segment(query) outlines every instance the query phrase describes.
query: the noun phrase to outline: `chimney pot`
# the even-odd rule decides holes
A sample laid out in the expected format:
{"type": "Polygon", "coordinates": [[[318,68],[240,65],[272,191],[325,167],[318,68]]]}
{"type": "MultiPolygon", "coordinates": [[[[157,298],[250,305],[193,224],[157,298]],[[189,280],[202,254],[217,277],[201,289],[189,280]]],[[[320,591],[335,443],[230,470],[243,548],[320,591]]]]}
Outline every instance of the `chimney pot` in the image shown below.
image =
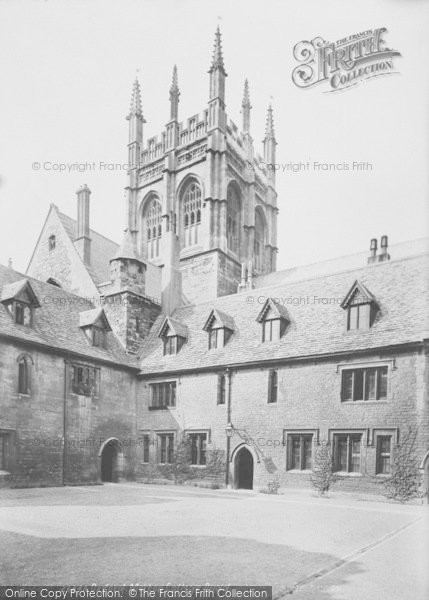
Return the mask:
{"type": "Polygon", "coordinates": [[[387,235],[383,235],[381,239],[381,248],[386,249],[387,249],[388,245],[388,237],[387,235]]]}

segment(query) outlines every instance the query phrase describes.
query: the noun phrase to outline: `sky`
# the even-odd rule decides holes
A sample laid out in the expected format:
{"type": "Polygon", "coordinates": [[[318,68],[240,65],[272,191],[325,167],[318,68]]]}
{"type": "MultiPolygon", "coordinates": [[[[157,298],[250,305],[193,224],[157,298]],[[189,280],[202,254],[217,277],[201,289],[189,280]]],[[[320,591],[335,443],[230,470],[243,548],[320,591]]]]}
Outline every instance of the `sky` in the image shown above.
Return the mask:
{"type": "Polygon", "coordinates": [[[67,214],[76,217],[76,189],[85,182],[91,189],[91,227],[119,242],[125,225],[125,169],[99,165],[124,164],[127,158],[128,111],[133,81],[137,72],[141,83],[145,120],[144,138],[161,133],[169,117],[168,93],[174,63],[178,67],[180,91],[180,121],[202,111],[207,107],[210,63],[216,26],[220,24],[227,73],[226,104],[229,117],[239,125],[244,78],[249,80],[252,108],[251,132],[258,152],[262,150],[267,105],[272,101],[277,142],[277,163],[282,167],[277,175],[279,269],[368,250],[370,238],[388,234],[391,244],[428,235],[428,182],[429,0],[271,0],[257,1],[167,0],[0,0],[0,264],[12,258],[15,269],[25,271],[51,202],[67,214]],[[321,84],[304,90],[293,83],[291,73],[298,64],[293,56],[294,44],[320,36],[332,41],[378,27],[386,27],[385,43],[402,54],[394,60],[396,74],[370,79],[342,92],[326,93],[330,86],[321,84]],[[373,167],[364,171],[314,169],[313,163],[351,164],[355,161],[368,163],[373,167]],[[310,169],[291,172],[288,163],[310,163],[310,169]],[[96,169],[75,166],[95,162],[96,169]]]}

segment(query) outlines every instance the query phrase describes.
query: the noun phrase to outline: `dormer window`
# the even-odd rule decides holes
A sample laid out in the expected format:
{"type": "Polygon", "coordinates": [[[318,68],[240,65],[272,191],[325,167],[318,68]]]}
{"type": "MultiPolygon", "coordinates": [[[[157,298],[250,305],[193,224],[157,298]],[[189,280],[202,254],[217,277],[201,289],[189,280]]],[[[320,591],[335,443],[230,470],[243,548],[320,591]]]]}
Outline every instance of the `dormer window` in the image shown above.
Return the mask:
{"type": "Polygon", "coordinates": [[[274,299],[268,299],[265,303],[263,308],[256,319],[262,325],[262,343],[279,341],[284,334],[286,330],[289,319],[288,313],[284,307],[274,302],[274,299]]]}
{"type": "Polygon", "coordinates": [[[56,237],[55,235],[51,235],[48,239],[48,245],[49,251],[51,251],[55,249],[56,245],[56,237]]]}
{"type": "Polygon", "coordinates": [[[361,282],[357,280],[352,286],[342,303],[341,306],[346,312],[346,328],[348,331],[361,330],[368,330],[373,324],[377,309],[377,305],[374,297],[361,282]]]}
{"type": "Polygon", "coordinates": [[[187,339],[187,330],[186,326],[178,321],[174,320],[169,317],[166,317],[161,327],[158,336],[163,340],[163,352],[164,356],[177,354],[181,349],[187,339]]]}
{"type": "Polygon", "coordinates": [[[221,348],[225,346],[235,329],[235,325],[233,319],[228,315],[214,308],[211,312],[203,328],[208,334],[208,349],[211,350],[221,348]]]}
{"type": "Polygon", "coordinates": [[[88,340],[92,346],[103,348],[106,346],[106,333],[111,330],[109,323],[103,309],[101,308],[97,308],[86,311],[80,313],[79,316],[80,321],[79,326],[84,332],[88,340]]]}
{"type": "Polygon", "coordinates": [[[16,324],[31,327],[33,322],[33,309],[40,307],[38,300],[29,281],[27,280],[21,280],[4,286],[1,297],[1,301],[6,308],[16,324]]]}

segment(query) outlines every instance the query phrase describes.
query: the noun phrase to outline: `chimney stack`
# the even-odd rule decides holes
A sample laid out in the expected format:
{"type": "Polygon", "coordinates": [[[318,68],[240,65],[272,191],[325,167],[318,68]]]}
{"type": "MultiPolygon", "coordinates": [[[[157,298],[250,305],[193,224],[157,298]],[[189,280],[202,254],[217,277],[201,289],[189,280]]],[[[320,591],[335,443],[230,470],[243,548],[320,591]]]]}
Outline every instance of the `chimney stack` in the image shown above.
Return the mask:
{"type": "Polygon", "coordinates": [[[85,264],[90,264],[90,255],[91,243],[89,222],[90,202],[90,196],[91,192],[87,185],[85,184],[77,190],[77,223],[75,245],[79,253],[85,264]]]}
{"type": "Polygon", "coordinates": [[[377,253],[378,243],[376,238],[372,238],[371,241],[370,246],[370,250],[371,254],[368,258],[368,264],[372,264],[376,262],[377,260],[377,253]]]}
{"type": "Polygon", "coordinates": [[[388,237],[387,235],[383,235],[381,239],[381,251],[378,257],[379,262],[390,260],[390,256],[388,252],[388,237]]]}

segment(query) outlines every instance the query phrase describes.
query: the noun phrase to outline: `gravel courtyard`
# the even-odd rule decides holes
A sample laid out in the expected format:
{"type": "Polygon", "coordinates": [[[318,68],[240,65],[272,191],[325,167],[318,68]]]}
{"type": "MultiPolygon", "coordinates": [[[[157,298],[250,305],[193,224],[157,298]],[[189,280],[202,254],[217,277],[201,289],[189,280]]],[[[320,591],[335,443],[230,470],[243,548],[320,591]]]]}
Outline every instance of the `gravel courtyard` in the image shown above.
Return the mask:
{"type": "Polygon", "coordinates": [[[404,506],[378,501],[362,501],[343,494],[321,499],[306,491],[288,491],[284,495],[270,496],[249,492],[135,484],[109,484],[101,486],[10,490],[0,490],[0,585],[42,585],[93,584],[108,585],[157,584],[272,585],[275,598],[290,594],[297,599],[338,600],[372,598],[394,600],[419,600],[428,597],[426,587],[428,523],[426,506],[404,506]]]}

